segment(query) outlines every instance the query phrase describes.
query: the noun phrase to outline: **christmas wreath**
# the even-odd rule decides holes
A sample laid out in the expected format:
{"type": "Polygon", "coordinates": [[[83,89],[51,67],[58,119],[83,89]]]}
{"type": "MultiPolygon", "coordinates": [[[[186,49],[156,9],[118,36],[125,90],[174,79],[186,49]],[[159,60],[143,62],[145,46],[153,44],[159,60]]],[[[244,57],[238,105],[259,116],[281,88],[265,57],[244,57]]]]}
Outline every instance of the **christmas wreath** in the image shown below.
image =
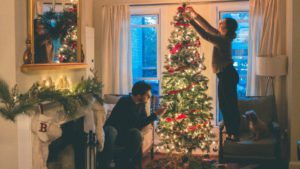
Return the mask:
{"type": "Polygon", "coordinates": [[[50,10],[39,16],[41,23],[46,26],[45,27],[49,35],[52,39],[63,38],[64,38],[71,29],[77,25],[77,7],[75,3],[72,7],[64,9],[63,12],[59,13],[55,12],[52,8],[50,10]]]}

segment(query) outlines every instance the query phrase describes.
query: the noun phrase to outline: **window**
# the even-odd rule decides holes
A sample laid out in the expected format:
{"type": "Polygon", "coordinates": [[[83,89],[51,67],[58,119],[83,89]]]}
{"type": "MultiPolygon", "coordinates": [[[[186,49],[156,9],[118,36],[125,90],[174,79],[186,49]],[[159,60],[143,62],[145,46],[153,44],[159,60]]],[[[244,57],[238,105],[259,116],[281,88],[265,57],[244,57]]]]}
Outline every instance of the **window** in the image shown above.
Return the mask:
{"type": "MultiPolygon", "coordinates": [[[[222,11],[220,12],[219,13],[219,18],[223,19],[229,17],[235,19],[238,23],[237,35],[236,39],[232,42],[232,55],[234,63],[234,66],[238,72],[240,79],[239,78],[239,83],[237,87],[238,96],[240,97],[246,95],[247,73],[248,63],[248,47],[249,25],[249,12],[247,11],[222,11]]],[[[217,122],[222,120],[222,115],[219,109],[217,109],[218,116],[218,120],[217,122]]]]}
{"type": "Polygon", "coordinates": [[[158,15],[131,15],[131,42],[132,64],[133,85],[137,81],[143,80],[152,85],[152,93],[159,96],[159,89],[158,68],[157,64],[158,60],[158,32],[159,24],[158,15]]]}

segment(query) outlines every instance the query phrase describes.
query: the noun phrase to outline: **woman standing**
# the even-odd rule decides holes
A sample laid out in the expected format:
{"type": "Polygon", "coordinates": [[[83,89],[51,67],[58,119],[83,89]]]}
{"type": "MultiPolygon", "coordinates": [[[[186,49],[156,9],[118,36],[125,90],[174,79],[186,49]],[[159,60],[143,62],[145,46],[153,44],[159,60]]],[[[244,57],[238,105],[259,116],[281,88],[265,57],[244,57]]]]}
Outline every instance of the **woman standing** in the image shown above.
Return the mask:
{"type": "Polygon", "coordinates": [[[240,115],[238,110],[237,99],[237,85],[239,80],[239,76],[233,65],[233,62],[231,50],[232,42],[236,37],[236,32],[238,25],[235,19],[229,18],[220,21],[218,29],[216,29],[209,24],[203,17],[190,8],[191,10],[191,15],[187,13],[184,16],[201,36],[206,40],[212,43],[214,47],[213,46],[212,64],[213,72],[217,74],[218,80],[218,92],[219,106],[222,113],[227,134],[227,140],[234,141],[239,141],[239,137],[240,115]]]}

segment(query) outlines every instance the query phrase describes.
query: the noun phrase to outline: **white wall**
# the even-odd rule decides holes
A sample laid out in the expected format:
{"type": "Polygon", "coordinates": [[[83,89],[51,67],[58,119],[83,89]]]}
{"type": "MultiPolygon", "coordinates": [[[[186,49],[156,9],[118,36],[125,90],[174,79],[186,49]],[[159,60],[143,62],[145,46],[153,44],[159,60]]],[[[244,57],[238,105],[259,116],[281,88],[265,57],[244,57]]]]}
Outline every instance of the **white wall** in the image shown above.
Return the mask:
{"type": "MultiPolygon", "coordinates": [[[[15,45],[16,41],[14,32],[15,32],[15,0],[1,0],[0,11],[0,19],[1,23],[0,30],[0,49],[1,53],[0,58],[0,78],[4,80],[12,87],[16,82],[16,70],[15,45]]],[[[17,142],[17,131],[16,124],[3,119],[4,118],[0,117],[0,161],[0,169],[18,169],[18,156],[17,151],[18,147],[17,142]]]]}

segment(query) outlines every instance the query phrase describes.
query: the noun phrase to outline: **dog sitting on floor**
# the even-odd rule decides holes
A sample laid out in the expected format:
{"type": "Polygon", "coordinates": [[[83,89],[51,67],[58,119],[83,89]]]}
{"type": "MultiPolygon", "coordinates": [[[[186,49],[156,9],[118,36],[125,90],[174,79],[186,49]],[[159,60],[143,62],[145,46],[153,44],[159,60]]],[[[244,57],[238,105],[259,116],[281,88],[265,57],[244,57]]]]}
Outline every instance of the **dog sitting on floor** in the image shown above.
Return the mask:
{"type": "Polygon", "coordinates": [[[249,110],[248,112],[247,110],[243,116],[248,122],[250,131],[251,131],[253,135],[252,134],[251,138],[256,141],[260,139],[268,134],[268,128],[265,122],[258,118],[256,112],[253,110],[249,110]]]}

